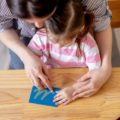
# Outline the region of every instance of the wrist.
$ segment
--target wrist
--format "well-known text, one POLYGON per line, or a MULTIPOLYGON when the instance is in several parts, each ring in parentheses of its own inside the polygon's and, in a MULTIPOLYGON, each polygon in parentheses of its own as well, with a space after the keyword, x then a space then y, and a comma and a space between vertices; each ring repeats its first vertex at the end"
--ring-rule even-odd
POLYGON ((101 67, 101 71, 104 75, 105 74, 107 80, 109 78, 112 72, 112 65, 110 64, 108 65, 102 65, 101 67))
POLYGON ((24 62, 22 63, 28 62, 28 60, 29 60, 34 57, 31 57, 34 55, 32 51, 28 48, 27 47, 22 49, 21 50, 21 51, 19 55, 21 60, 24 62))

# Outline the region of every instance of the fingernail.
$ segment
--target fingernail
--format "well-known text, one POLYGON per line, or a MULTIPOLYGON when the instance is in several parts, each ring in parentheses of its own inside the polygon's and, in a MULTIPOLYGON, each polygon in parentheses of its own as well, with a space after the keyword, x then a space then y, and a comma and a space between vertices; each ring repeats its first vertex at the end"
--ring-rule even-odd
POLYGON ((49 90, 52 92, 54 92, 54 90, 52 89, 49 90))
POLYGON ((37 89, 41 90, 43 89, 39 88, 37 89))

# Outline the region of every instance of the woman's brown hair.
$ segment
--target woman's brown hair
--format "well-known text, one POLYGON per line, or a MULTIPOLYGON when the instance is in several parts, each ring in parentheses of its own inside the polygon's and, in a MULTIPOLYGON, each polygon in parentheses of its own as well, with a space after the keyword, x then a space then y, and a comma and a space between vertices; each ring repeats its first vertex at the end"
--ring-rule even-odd
POLYGON ((51 14, 56 7, 58 3, 58 0, 6 0, 7 3, 9 8, 11 9, 9 10, 13 13, 12 14, 20 18, 28 19, 32 17, 41 17, 39 18, 45 17, 51 14))

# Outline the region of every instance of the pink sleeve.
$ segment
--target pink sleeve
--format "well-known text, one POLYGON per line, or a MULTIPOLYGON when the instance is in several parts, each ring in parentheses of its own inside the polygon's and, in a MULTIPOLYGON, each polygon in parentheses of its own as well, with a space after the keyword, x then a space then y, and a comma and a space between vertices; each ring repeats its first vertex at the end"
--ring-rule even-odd
POLYGON ((46 33, 42 31, 38 31, 33 37, 30 42, 28 46, 32 51, 39 55, 43 54, 42 53, 42 51, 44 51, 46 47, 47 43, 47 40, 46 33))
POLYGON ((31 40, 28 46, 30 49, 34 50, 38 50, 38 52, 41 48, 40 45, 41 47, 40 42, 40 38, 38 34, 36 33, 31 40))
POLYGON ((97 45, 95 41, 91 35, 89 34, 88 34, 83 41, 84 47, 84 51, 83 49, 84 53, 86 62, 87 67, 88 65, 89 70, 91 70, 98 69, 101 65, 101 60, 99 50, 97 45))
POLYGON ((47 61, 47 54, 46 56, 47 52, 47 48, 46 50, 47 46, 47 37, 45 32, 38 31, 33 37, 30 42, 28 46, 35 54, 36 52, 36 56, 37 54, 43 62, 46 63, 47 61))

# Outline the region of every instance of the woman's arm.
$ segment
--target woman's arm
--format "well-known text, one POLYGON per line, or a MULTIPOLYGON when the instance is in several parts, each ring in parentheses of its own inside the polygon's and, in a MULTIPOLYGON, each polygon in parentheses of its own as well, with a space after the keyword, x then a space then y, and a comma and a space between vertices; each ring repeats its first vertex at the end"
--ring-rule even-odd
POLYGON ((99 69, 90 71, 84 75, 79 79, 77 84, 79 85, 79 89, 76 90, 73 94, 73 100, 82 97, 88 97, 95 94, 104 84, 107 81, 111 74, 111 61, 112 43, 112 35, 110 21, 111 13, 109 9, 108 8, 107 4, 107 0, 98 0, 100 1, 92 0, 83 0, 83 4, 87 6, 87 10, 93 12, 95 16, 94 24, 95 38, 96 41, 98 45, 100 52, 101 58, 102 64, 101 62, 101 67, 99 69))
POLYGON ((36 86, 40 88, 43 88, 45 86, 49 88, 51 91, 52 89, 51 85, 48 79, 49 76, 47 70, 45 66, 40 60, 38 56, 37 56, 28 48, 20 41, 19 37, 15 31, 16 30, 10 29, 3 32, 0 32, 0 39, 2 43, 3 43, 14 52, 18 55, 23 62, 25 67, 25 69, 29 78, 30 79, 31 79, 36 86), (43 87, 41 83, 41 81, 44 85, 43 87))
POLYGON ((106 73, 106 79, 108 79, 111 73, 111 68, 112 64, 111 66, 111 60, 112 46, 112 32, 110 24, 109 27, 106 29, 100 32, 95 32, 94 36, 95 34, 95 39, 98 45, 100 51, 102 63, 101 67, 105 72, 106 70, 107 75, 106 73))
POLYGON ((3 31, 5 32, 0 32, 0 41, 4 44, 19 56, 22 61, 24 61, 24 56, 27 56, 28 52, 29 54, 30 52, 26 47, 20 40, 19 36, 17 34, 14 29, 9 29, 7 30, 3 31))
POLYGON ((111 74, 111 57, 112 41, 112 36, 111 29, 110 25, 107 29, 101 32, 95 33, 95 36, 97 43, 98 41, 98 45, 100 50, 102 63, 100 68, 99 69, 90 71, 84 75, 78 80, 77 85, 78 87, 79 85, 79 89, 76 89, 73 94, 73 98, 72 99, 74 100, 81 97, 89 97, 95 94, 106 82, 110 76, 111 74))

